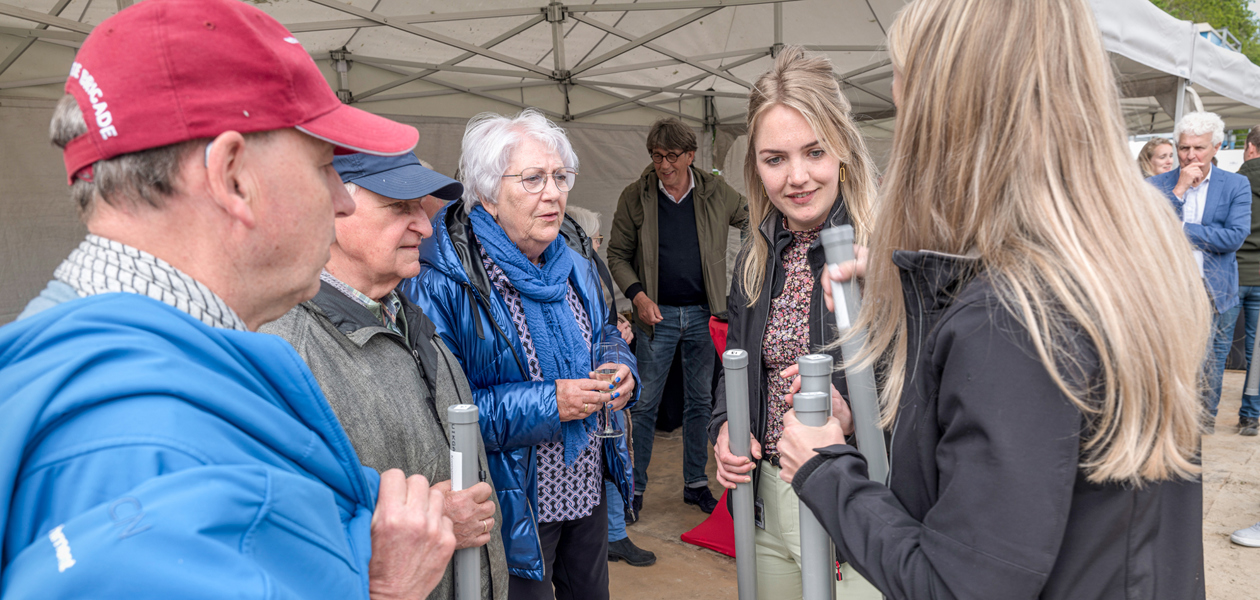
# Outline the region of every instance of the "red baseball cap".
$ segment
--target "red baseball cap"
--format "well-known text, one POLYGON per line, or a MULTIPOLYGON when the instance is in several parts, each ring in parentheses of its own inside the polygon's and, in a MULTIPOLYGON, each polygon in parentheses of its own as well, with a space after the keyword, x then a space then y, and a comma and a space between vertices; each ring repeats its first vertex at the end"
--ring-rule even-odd
POLYGON ((65 90, 76 98, 89 132, 71 141, 63 153, 69 182, 97 161, 125 154, 233 131, 244 133, 293 128, 337 146, 340 153, 358 152, 386 156, 408 153, 419 141, 416 129, 341 103, 307 52, 286 28, 264 12, 239 0, 147 0, 124 10, 97 25, 78 51, 65 90))

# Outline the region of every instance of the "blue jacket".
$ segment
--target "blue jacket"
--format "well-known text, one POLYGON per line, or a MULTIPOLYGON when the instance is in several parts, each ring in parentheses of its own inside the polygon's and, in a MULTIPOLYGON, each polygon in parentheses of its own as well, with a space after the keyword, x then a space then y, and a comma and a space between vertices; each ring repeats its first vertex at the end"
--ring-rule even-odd
MULTIPOLYGON (((1204 254, 1204 278, 1218 313, 1223 313, 1238 304, 1238 268, 1235 254, 1251 232, 1251 190, 1249 180, 1243 176, 1212 166, 1206 202, 1200 224, 1185 223, 1184 230, 1193 247, 1204 254)), ((1166 195, 1174 205, 1179 204, 1172 192, 1180 177, 1180 167, 1147 180, 1166 195)))
POLYGON ((105 294, 63 303, 0 329, 0 523, 3 552, 1 593, 6 599, 92 597, 125 598, 367 598, 371 519, 379 477, 363 467, 308 369, 290 345, 275 336, 211 328, 169 306, 136 294, 105 294))
MULTIPOLYGON (((434 217, 434 236, 421 245, 421 274, 402 283, 403 292, 433 321, 447 346, 459 360, 467 376, 481 415, 480 425, 493 481, 503 514, 502 535, 510 574, 541 582, 545 573, 538 531, 536 447, 540 443, 562 441, 554 381, 531 382, 524 351, 505 302, 491 284, 483 266, 463 201, 450 204, 434 217)), ((621 343, 637 383, 637 364, 614 326, 608 325, 607 310, 592 262, 572 249, 575 267, 570 279, 579 291, 597 336, 621 343)), ((604 441, 603 461, 624 499, 632 498, 633 472, 624 436, 604 441)), ((624 430, 624 413, 614 413, 624 430)), ((630 405, 638 398, 638 385, 630 405)))

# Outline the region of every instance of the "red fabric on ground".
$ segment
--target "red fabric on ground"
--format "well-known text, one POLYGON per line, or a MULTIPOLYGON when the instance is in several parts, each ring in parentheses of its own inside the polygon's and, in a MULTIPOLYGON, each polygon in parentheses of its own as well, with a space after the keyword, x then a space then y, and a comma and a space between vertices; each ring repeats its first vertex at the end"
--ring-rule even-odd
MULTIPOLYGON (((727 506, 727 491, 724 490, 714 511, 707 519, 693 529, 682 534, 679 538, 684 542, 713 550, 731 557, 735 556, 733 521, 727 506)), ((712 316, 708 324, 713 343, 719 355, 726 351, 728 323, 712 316)))
POLYGON ((709 328, 712 340, 719 356, 725 353, 728 327, 728 323, 711 316, 709 323, 709 328))
MULTIPOLYGON (((706 520, 691 530, 681 534, 680 539, 684 542, 713 550, 731 557, 735 557, 735 547, 733 531, 733 521, 727 506, 727 491, 724 490, 714 511, 706 520)), ((727 324, 721 323, 724 331, 727 324)), ((725 343, 725 334, 721 339, 725 343)))

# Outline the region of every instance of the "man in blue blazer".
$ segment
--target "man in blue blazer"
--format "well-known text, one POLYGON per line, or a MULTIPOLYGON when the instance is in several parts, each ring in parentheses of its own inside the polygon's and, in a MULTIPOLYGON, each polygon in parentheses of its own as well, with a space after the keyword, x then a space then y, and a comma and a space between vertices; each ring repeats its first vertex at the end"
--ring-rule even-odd
POLYGON ((1211 388, 1205 401, 1213 419, 1206 424, 1206 432, 1212 433, 1220 396, 1223 372, 1240 308, 1238 294, 1238 269, 1235 254, 1251 231, 1251 188, 1248 178, 1211 166, 1224 138, 1224 122, 1214 113, 1196 112, 1185 115, 1174 129, 1180 167, 1148 179, 1169 198, 1183 223, 1185 233, 1192 245, 1215 310, 1213 322, 1213 362, 1209 380, 1211 388))

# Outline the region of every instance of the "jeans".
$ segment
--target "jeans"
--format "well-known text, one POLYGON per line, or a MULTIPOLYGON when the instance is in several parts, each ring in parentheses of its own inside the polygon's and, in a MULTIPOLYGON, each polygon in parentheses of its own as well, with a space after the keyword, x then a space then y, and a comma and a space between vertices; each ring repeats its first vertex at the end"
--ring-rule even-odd
POLYGON ((635 492, 638 496, 646 489, 648 466, 651 460, 657 415, 663 392, 676 349, 681 345, 684 386, 684 411, 683 426, 684 448, 684 482, 687 487, 707 486, 706 468, 708 453, 707 427, 712 415, 712 398, 711 387, 716 353, 709 332, 708 324, 710 315, 708 306, 690 306, 678 307, 661 305, 659 309, 663 319, 655 325, 652 339, 636 326, 636 351, 642 391, 632 413, 633 431, 635 492))
MULTIPOLYGON (((1246 365, 1250 368, 1257 323, 1260 319, 1260 286, 1240 286, 1239 291, 1240 301, 1244 314, 1246 365)), ((1243 394, 1239 417, 1260 418, 1260 396, 1243 394)))
POLYGON ((1222 313, 1215 314, 1213 318, 1213 329, 1211 367, 1209 378, 1210 391, 1205 403, 1212 417, 1215 418, 1221 394, 1223 374, 1229 352, 1232 345, 1234 329, 1242 306, 1236 305, 1222 313))
POLYGON ((607 540, 610 543, 628 538, 625 522, 625 508, 624 503, 615 483, 605 480, 604 482, 608 516, 608 531, 607 540))

